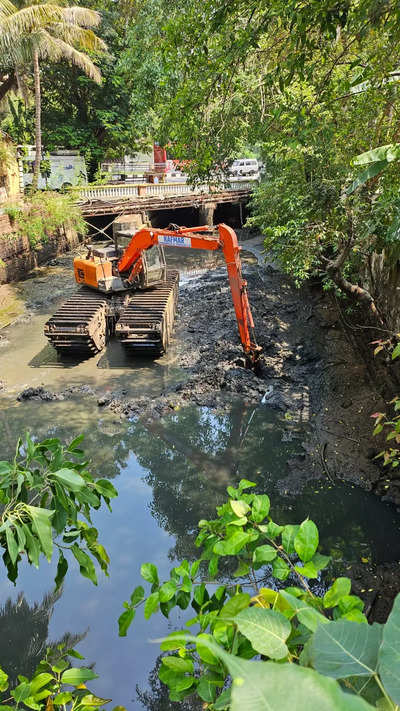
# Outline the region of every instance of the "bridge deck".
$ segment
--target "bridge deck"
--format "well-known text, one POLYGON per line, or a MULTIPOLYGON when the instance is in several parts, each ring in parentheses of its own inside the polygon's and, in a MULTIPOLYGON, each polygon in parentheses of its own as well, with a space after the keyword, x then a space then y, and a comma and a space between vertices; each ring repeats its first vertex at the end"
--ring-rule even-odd
POLYGON ((186 184, 160 184, 93 186, 74 188, 69 192, 75 194, 84 216, 90 216, 110 214, 119 214, 130 211, 136 212, 152 210, 164 210, 188 207, 196 207, 208 203, 237 203, 247 200, 254 186, 254 183, 236 183, 225 189, 218 189, 212 190, 205 186, 192 187, 186 184))

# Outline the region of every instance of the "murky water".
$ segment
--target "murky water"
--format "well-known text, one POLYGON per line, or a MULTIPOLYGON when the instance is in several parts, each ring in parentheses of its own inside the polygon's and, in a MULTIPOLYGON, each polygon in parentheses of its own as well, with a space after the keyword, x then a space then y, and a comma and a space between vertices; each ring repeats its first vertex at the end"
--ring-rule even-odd
POLYGON ((121 386, 135 394, 157 395, 178 376, 183 377, 175 362, 178 344, 167 357, 152 365, 144 362, 123 362, 116 343, 97 358, 77 365, 63 366, 45 344, 41 328, 48 315, 44 312, 11 330, 9 345, 0 350, 0 375, 9 385, 8 393, 0 397, 0 459, 12 458, 17 437, 28 428, 38 440, 50 435, 68 440, 84 431, 86 452, 92 461, 94 475, 110 477, 119 492, 111 513, 99 510, 92 519, 111 558, 109 579, 100 574, 97 588, 80 575, 73 560, 60 599, 45 596, 51 591, 55 570, 43 560, 39 571, 23 566, 16 588, 2 575, 0 585, 0 604, 11 598, 12 603, 0 609, 0 665, 30 674, 49 641, 57 641, 65 634, 83 636, 77 647, 88 663, 95 662, 100 679, 90 685, 95 692, 131 710, 144 709, 135 689, 149 689, 148 679, 157 662, 158 645, 149 643, 183 621, 175 616, 169 621, 158 615, 145 623, 140 611, 126 639, 117 637, 117 619, 124 601, 139 581, 139 565, 147 560, 158 564, 161 576, 167 576, 173 559, 195 558, 194 537, 198 519, 214 517, 216 504, 224 499, 226 487, 244 477, 257 482, 261 490, 270 494, 274 518, 280 522, 297 522, 310 515, 319 525, 323 550, 339 560, 359 561, 361 557, 382 561, 400 560, 399 518, 393 508, 383 504, 377 498, 350 486, 333 486, 328 482, 307 487, 299 496, 291 495, 286 461, 300 450, 304 433, 263 404, 254 409, 236 401, 228 402, 227 409, 217 413, 206 408, 190 407, 177 411, 165 420, 147 425, 124 421, 107 411, 98 410, 95 394, 80 395, 70 400, 51 402, 16 402, 14 394, 28 384, 65 387, 71 384, 90 384, 96 393, 121 386))

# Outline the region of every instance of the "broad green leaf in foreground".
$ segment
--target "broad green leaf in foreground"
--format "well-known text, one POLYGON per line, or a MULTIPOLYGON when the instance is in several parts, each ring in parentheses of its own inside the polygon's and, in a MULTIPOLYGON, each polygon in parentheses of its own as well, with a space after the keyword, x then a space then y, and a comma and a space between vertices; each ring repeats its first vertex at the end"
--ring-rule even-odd
POLYGON ((231 711, 293 711, 297 710, 316 711, 372 711, 372 707, 360 698, 344 692, 336 681, 319 675, 315 671, 291 664, 282 665, 274 662, 255 662, 240 660, 230 655, 225 655, 224 662, 233 678, 231 711))
POLYGON ((379 672, 385 688, 396 704, 400 704, 400 593, 396 598, 391 612, 383 630, 382 646, 379 652, 379 672))
POLYGON ((339 679, 354 676, 372 676, 377 669, 378 659, 378 652, 382 637, 382 626, 376 623, 372 625, 367 625, 342 619, 325 625, 319 626, 314 635, 312 642, 312 660, 314 668, 323 675, 339 679))
MULTIPOLYGON (((247 661, 228 653, 215 643, 204 639, 203 643, 223 662, 232 678, 232 687, 230 711, 309 711, 372 711, 373 707, 357 696, 344 692, 337 681, 319 675, 315 671, 292 664, 282 664, 274 662, 247 661)), ((186 635, 183 640, 196 642, 196 637, 186 635)))
POLYGON ((273 659, 280 660, 288 655, 288 649, 285 643, 291 632, 291 625, 288 619, 278 611, 254 607, 243 610, 235 619, 241 633, 250 641, 255 650, 273 659))

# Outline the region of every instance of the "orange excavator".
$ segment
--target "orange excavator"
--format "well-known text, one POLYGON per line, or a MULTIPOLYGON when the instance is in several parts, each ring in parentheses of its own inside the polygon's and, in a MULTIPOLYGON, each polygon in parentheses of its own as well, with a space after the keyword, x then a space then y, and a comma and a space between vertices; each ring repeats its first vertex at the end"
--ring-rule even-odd
POLYGON ((164 251, 165 246, 209 250, 221 250, 224 254, 239 333, 247 366, 254 367, 257 363, 261 350, 255 341, 253 320, 247 294, 247 284, 242 275, 239 244, 234 230, 225 224, 219 224, 216 229, 205 226, 190 228, 171 225, 166 229, 143 227, 134 234, 125 248, 121 247, 116 239, 113 246, 99 247, 89 246, 86 258, 74 258, 75 281, 82 287, 77 293, 61 306, 45 325, 45 334, 59 353, 93 355, 101 350, 111 336, 115 334, 122 344, 134 353, 147 354, 157 357, 166 352, 173 328, 177 307, 179 275, 177 271, 167 269, 164 251))

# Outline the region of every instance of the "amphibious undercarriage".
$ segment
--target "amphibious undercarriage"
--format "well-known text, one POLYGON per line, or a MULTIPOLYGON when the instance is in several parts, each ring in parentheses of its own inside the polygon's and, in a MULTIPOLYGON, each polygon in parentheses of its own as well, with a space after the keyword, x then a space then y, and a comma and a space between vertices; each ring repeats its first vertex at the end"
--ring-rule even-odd
POLYGON ((178 303, 179 271, 167 270, 166 280, 145 291, 134 291, 121 295, 108 295, 85 287, 81 288, 61 306, 45 325, 44 332, 49 341, 60 354, 70 356, 91 357, 103 349, 111 336, 115 335, 122 345, 133 354, 147 354, 155 358, 166 352, 172 333, 178 303))

